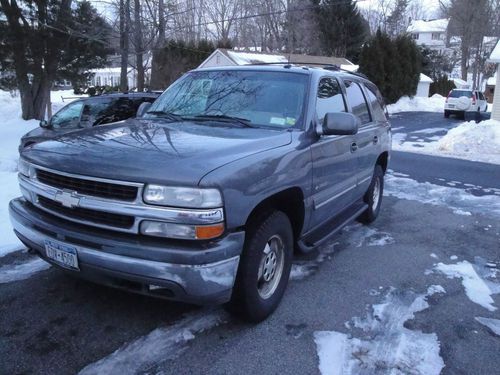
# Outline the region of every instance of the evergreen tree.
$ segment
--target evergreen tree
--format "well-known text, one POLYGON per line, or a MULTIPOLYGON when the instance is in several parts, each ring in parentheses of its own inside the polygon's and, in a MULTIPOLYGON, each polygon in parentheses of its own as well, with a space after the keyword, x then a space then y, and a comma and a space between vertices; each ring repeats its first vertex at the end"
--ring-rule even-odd
POLYGON ((65 74, 66 77, 75 77, 75 74, 84 74, 86 69, 98 67, 105 57, 105 49, 100 47, 107 44, 107 31, 99 26, 106 24, 104 20, 98 16, 94 8, 87 2, 82 2, 74 6, 71 0, 40 0, 36 1, 26 0, 0 0, 0 18, 4 24, 0 37, 2 52, 10 62, 15 75, 16 85, 20 93, 23 119, 43 119, 47 105, 50 99, 50 92, 53 82, 65 74))
POLYGON ((360 56, 360 71, 368 76, 379 88, 388 103, 394 103, 401 97, 405 95, 411 96, 415 95, 419 79, 421 68, 420 59, 421 61, 420 52, 414 41, 408 36, 401 36, 393 40, 387 35, 378 30, 375 36, 366 43, 363 47, 360 56))
POLYGON ((320 2, 314 1, 316 10, 316 15, 320 42, 320 46, 322 53, 328 56, 345 57, 354 61, 358 61, 360 48, 366 40, 369 32, 369 28, 367 22, 360 14, 355 2, 351 0, 340 2, 337 0, 325 0, 320 2))
POLYGON ((389 35, 394 36, 399 35, 406 31, 407 26, 407 22, 406 17, 409 0, 396 0, 396 4, 392 12, 387 18, 386 24, 386 29, 389 35))

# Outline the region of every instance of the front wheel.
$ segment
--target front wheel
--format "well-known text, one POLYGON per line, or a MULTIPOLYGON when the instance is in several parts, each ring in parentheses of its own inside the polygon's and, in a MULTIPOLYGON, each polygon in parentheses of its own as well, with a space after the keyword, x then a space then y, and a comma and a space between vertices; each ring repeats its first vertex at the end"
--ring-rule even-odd
POLYGON ((260 322, 269 316, 278 306, 282 298, 288 282, 292 262, 293 250, 293 234, 291 225, 287 215, 280 211, 273 211, 269 214, 256 216, 248 226, 244 249, 240 259, 240 263, 231 301, 228 306, 231 311, 249 322, 260 322))
POLYGON ((368 224, 374 221, 377 217, 379 213, 383 194, 384 180, 384 173, 381 166, 377 164, 375 168, 373 177, 369 187, 363 198, 364 202, 368 204, 368 209, 360 215, 359 220, 363 223, 368 224))

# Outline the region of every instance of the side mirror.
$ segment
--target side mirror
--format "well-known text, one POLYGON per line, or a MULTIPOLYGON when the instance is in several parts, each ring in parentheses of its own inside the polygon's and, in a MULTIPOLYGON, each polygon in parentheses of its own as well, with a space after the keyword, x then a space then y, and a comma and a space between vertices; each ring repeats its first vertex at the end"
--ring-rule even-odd
POLYGON ((334 112, 332 113, 328 113, 325 115, 321 130, 323 135, 352 135, 357 134, 360 121, 358 117, 350 113, 342 112, 334 112))
POLYGON ((42 120, 39 122, 39 126, 42 128, 50 128, 49 122, 46 120, 42 120))
POLYGON ((143 116, 149 109, 151 107, 151 103, 147 102, 142 102, 144 103, 141 103, 137 110, 136 117, 139 118, 143 116))

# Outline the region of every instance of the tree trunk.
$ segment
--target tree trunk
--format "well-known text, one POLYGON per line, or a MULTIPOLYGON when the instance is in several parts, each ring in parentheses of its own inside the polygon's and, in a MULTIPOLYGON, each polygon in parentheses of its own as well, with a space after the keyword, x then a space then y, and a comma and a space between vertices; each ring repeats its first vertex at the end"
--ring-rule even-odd
POLYGON ((140 0, 134 0, 134 29, 135 47, 136 58, 137 80, 136 85, 138 93, 144 91, 144 76, 143 53, 143 41, 141 19, 141 7, 140 0))
POLYGON ((162 47, 165 41, 165 15, 164 0, 159 0, 158 5, 158 34, 157 47, 162 47))
POLYGON ((128 67, 129 39, 130 9, 130 0, 120 0, 120 43, 121 63, 120 86, 120 90, 123 92, 127 92, 129 88, 128 87, 128 73, 127 75, 128 67))
POLYGON ((461 52, 461 71, 462 79, 467 82, 469 53, 469 49, 467 45, 462 41, 461 52))

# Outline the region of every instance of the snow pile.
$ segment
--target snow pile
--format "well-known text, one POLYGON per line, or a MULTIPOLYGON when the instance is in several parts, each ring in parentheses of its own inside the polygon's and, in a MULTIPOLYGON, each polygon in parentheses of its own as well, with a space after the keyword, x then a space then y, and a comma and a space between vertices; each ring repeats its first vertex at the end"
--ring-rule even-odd
POLYGON ((17 166, 19 141, 22 135, 38 126, 38 121, 35 120, 25 121, 21 119, 21 110, 20 99, 17 93, 11 93, 0 90, 0 180, 2 184, 0 191, 0 257, 12 251, 22 248, 22 245, 14 234, 9 221, 8 212, 8 202, 12 199, 21 195, 19 189, 17 179, 17 166))
POLYGON ((0 267, 0 284, 5 283, 22 280, 26 279, 30 277, 34 274, 47 269, 51 267, 48 263, 41 259, 37 257, 22 263, 12 264, 7 265, 0 267))
POLYGON ((428 308, 427 297, 437 293, 445 293, 444 289, 438 285, 429 286, 427 293, 423 295, 417 295, 410 291, 398 291, 392 290, 387 296, 382 304, 372 306, 373 311, 364 319, 354 318, 353 322, 355 327, 363 330, 366 334, 362 340, 343 333, 332 331, 318 331, 314 333, 314 339, 317 346, 320 372, 324 375, 371 374, 379 373, 427 375, 439 374, 444 366, 444 360, 439 356, 440 345, 436 334, 410 330, 403 326, 405 322, 414 318, 414 314, 428 308))
POLYGON ((490 288, 488 284, 478 274, 471 263, 467 261, 463 261, 455 264, 449 264, 439 263, 435 266, 435 270, 444 274, 449 278, 460 278, 468 298, 473 302, 480 305, 490 311, 494 311, 498 309, 493 305, 494 301, 491 295, 495 293, 490 288))
POLYGON ((407 96, 401 98, 394 104, 388 105, 387 109, 390 114, 401 112, 415 111, 430 112, 443 112, 446 98, 438 94, 435 94, 431 97, 415 97, 411 98, 407 96))
POLYGON ((195 338, 195 334, 211 329, 224 321, 226 316, 221 309, 210 313, 205 310, 199 312, 188 316, 179 322, 169 327, 155 329, 147 335, 123 346, 108 356, 98 361, 87 366, 79 372, 80 375, 93 374, 123 374, 150 373, 150 369, 176 357, 182 353, 186 348, 188 342, 195 338))
POLYGON ((482 161, 491 162, 500 164, 500 121, 488 120, 476 124, 474 121, 463 123, 456 127, 448 131, 446 135, 437 142, 437 149, 446 153, 455 155, 459 155, 469 159, 474 160, 480 157, 482 161))

